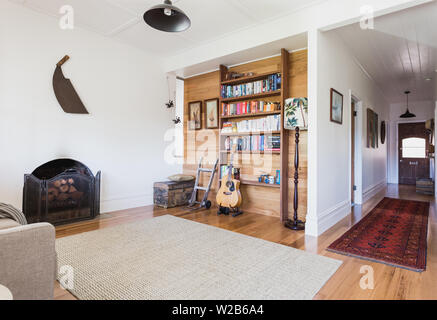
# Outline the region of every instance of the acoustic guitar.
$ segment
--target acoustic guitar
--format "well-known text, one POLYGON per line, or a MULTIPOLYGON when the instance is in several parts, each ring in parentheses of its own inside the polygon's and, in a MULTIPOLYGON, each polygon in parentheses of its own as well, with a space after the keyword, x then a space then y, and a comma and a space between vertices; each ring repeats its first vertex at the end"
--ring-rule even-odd
POLYGON ((217 203, 220 207, 232 209, 239 208, 242 202, 242 197, 240 191, 240 181, 232 178, 233 165, 234 151, 231 155, 231 159, 227 174, 222 179, 222 183, 220 188, 217 194, 216 199, 217 203))

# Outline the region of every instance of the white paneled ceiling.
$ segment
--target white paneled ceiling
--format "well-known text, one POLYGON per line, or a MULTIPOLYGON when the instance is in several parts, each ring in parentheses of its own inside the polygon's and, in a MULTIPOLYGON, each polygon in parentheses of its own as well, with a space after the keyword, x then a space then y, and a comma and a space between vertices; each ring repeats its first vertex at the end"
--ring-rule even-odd
POLYGON ((379 86, 389 102, 405 102, 404 90, 412 90, 411 101, 436 100, 437 94, 437 3, 434 2, 377 18, 374 25, 374 30, 362 30, 359 24, 351 25, 331 32, 337 32, 356 57, 358 61, 376 82, 379 86))
POLYGON ((182 9, 190 18, 192 22, 191 28, 184 32, 175 34, 160 32, 151 28, 144 22, 142 17, 145 11, 152 6, 163 2, 163 0, 73 0, 69 1, 63 0, 9 0, 14 2, 18 2, 36 11, 60 18, 59 10, 63 5, 68 4, 74 8, 75 24, 80 27, 91 30, 161 56, 168 57, 185 50, 222 37, 228 34, 271 20, 316 3, 320 4, 321 0, 174 0, 173 4, 182 9))

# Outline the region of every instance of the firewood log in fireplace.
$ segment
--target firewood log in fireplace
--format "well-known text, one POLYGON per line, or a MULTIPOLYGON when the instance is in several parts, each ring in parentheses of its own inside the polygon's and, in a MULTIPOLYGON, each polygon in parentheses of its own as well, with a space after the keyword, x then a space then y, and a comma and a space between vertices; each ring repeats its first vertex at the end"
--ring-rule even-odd
POLYGON ((48 190, 48 201, 66 201, 70 199, 75 201, 80 200, 84 193, 79 191, 74 185, 74 181, 73 177, 68 179, 61 179, 54 181, 52 185, 48 190))
POLYGON ((69 191, 70 187, 71 186, 64 184, 66 185, 61 185, 59 188, 60 192, 63 193, 67 193, 69 191))

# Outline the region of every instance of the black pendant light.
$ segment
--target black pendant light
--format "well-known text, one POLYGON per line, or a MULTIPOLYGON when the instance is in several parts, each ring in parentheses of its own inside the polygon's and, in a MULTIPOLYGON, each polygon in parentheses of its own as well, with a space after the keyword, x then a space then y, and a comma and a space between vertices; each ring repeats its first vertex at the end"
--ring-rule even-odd
POLYGON ((410 91, 405 91, 404 93, 406 94, 407 102, 407 109, 405 113, 400 116, 400 118, 412 118, 416 117, 416 115, 409 112, 408 105, 409 107, 408 100, 408 96, 410 93, 410 91))
POLYGON ((165 0, 163 4, 157 5, 151 8, 146 12, 145 12, 143 17, 146 23, 150 26, 158 30, 168 32, 179 32, 184 31, 191 26, 191 22, 187 15, 180 9, 172 5, 172 2, 169 0, 165 0))

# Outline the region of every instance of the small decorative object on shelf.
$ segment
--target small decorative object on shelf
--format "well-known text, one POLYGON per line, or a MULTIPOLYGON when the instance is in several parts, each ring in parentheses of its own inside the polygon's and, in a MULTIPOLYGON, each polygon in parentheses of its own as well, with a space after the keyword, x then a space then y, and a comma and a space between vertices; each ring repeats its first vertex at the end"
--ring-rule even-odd
POLYGON ((280 170, 276 170, 276 176, 271 175, 267 174, 263 174, 258 177, 258 182, 262 184, 271 185, 280 185, 280 179, 278 175, 280 172, 280 170))
POLYGON ((245 77, 250 77, 256 75, 252 72, 246 73, 244 73, 228 72, 226 75, 226 80, 232 80, 239 79, 245 77))
POLYGON ((294 230, 305 230, 305 223, 298 219, 298 192, 299 172, 298 174, 299 166, 299 148, 300 130, 308 130, 308 102, 307 98, 291 98, 286 100, 284 112, 287 119, 284 123, 285 129, 295 130, 295 156, 294 165, 295 169, 294 178, 294 196, 293 207, 294 211, 293 220, 289 220, 285 223, 285 227, 294 230))

